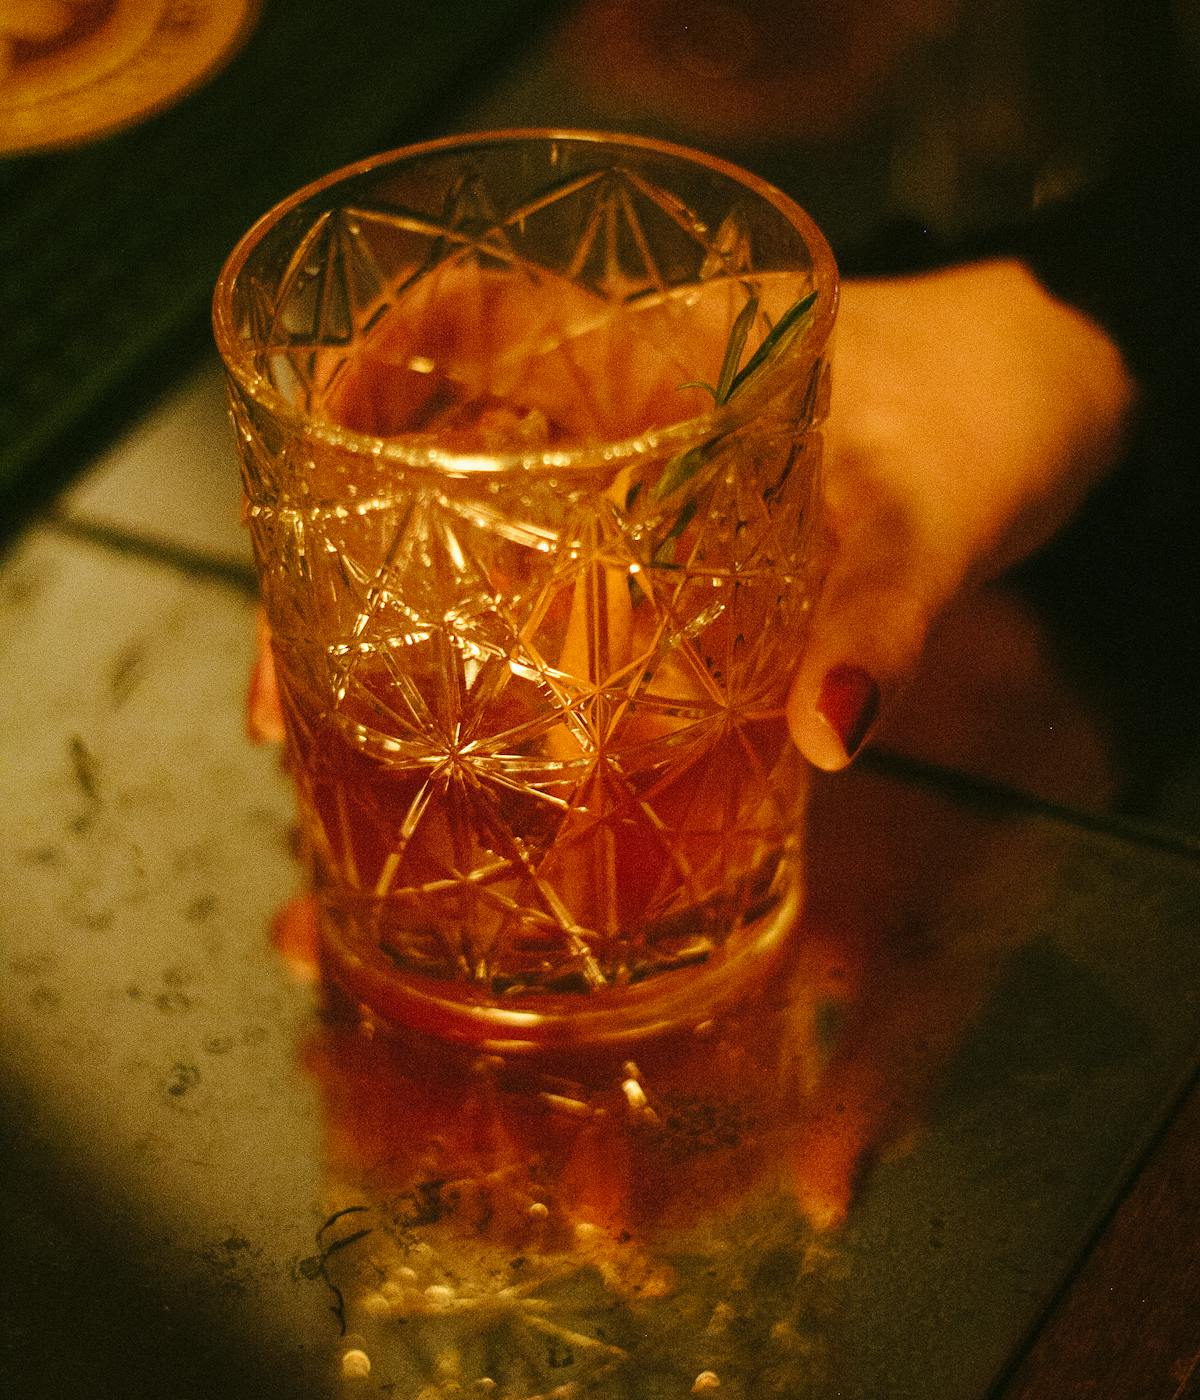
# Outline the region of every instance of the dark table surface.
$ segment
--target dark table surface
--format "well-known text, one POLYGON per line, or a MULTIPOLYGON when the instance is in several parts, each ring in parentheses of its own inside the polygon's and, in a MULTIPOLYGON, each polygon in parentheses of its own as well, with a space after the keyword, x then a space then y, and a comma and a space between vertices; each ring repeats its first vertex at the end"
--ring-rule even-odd
MULTIPOLYGON (((295 80, 236 153, 240 172, 217 210, 191 181, 160 216, 189 235, 140 282, 118 261, 92 272, 90 329, 67 316, 22 333, 63 349, 13 393, 16 371, 44 352, 5 332, 5 483, 21 519, 0 572, 0 888, 0 1126, 3 1135, 0 1384, 11 1395, 139 1395, 686 1396, 1174 1400, 1200 1393, 1197 1165, 1200 1160, 1200 747, 1190 706, 1161 703, 1170 675, 1129 678, 1129 648, 1097 643, 1192 627, 1173 594, 1127 590, 1125 614, 1081 613, 1075 592, 1097 567, 1084 548, 966 602, 936 636, 921 677, 857 771, 813 786, 808 835, 809 901, 784 975, 705 1038, 574 1078, 452 1066, 359 1033, 325 1015, 304 954, 289 795, 275 755, 246 745, 240 718, 254 607, 217 366, 200 344, 207 290, 226 245, 257 210, 298 180, 373 146, 446 127, 571 119, 720 141, 643 85, 640 109, 595 48, 595 5, 570 7, 563 28, 548 8, 510 4, 471 30, 444 6, 401 32, 381 14, 319 33, 321 6, 265 7, 258 36, 211 87, 149 125, 97 147, 0 166, 16 225, 121 169, 111 211, 144 197, 136 154, 200 151, 270 72, 295 80), (344 44, 336 73, 301 61, 317 41, 344 44), (70 403, 54 398, 53 375, 72 379, 70 403)), ((808 200, 852 264, 899 213, 948 233, 1017 203, 1046 150, 1024 143, 948 185, 944 102, 924 67, 907 98, 818 143, 772 129, 726 143, 808 200)), ((1104 121, 1087 124, 1089 73, 1059 92, 1059 152, 1104 150, 1104 121)), ((942 47, 991 71, 1000 7, 965 7, 976 19, 942 47)), ((40 265, 88 266, 87 218, 61 215, 40 265)), ((12 304, 35 289, 8 262, 2 287, 12 304)), ((1048 66, 1026 35, 1028 74, 1048 66)))

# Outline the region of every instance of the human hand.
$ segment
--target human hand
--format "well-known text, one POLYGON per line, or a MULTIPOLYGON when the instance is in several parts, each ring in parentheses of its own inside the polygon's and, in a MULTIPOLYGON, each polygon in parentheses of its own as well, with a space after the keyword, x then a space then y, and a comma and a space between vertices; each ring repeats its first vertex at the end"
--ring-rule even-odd
POLYGON ((825 507, 831 553, 826 581, 813 616, 810 637, 789 697, 788 717, 794 740, 808 759, 821 769, 840 769, 856 754, 880 711, 915 668, 930 627, 958 594, 1026 557, 1049 540, 1120 453, 1138 393, 1119 351, 1094 321, 1049 295, 1020 262, 992 260, 908 278, 844 283, 833 358, 833 396, 827 432, 825 507))

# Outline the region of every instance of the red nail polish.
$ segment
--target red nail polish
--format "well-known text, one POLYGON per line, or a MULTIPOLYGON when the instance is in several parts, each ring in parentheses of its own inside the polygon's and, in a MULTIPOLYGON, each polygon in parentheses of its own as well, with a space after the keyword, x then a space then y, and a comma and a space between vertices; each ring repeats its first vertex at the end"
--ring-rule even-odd
POLYGON ((843 664, 832 668, 825 676, 816 706, 817 711, 834 731, 849 757, 853 757, 861 746, 877 716, 880 700, 879 690, 873 679, 859 667, 843 664))

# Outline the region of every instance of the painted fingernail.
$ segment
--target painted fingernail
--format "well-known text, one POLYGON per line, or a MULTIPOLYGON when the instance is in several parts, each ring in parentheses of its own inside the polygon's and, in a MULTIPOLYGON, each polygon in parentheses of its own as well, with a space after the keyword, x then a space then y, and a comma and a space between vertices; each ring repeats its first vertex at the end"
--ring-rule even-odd
POLYGON ((877 716, 880 702, 879 690, 873 679, 859 667, 839 664, 825 675, 815 709, 834 731, 849 757, 853 757, 861 746, 877 716))

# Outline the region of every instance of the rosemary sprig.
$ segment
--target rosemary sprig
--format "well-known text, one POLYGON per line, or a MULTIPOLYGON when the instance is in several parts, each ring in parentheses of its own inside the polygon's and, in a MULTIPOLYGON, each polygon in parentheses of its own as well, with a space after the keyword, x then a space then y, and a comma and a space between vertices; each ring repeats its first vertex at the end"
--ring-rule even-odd
POLYGON ((756 378, 767 365, 785 351, 806 328, 811 320, 811 313, 817 299, 817 291, 813 290, 797 301, 785 312, 763 340, 745 367, 733 377, 727 396, 731 398, 756 378))
MULTIPOLYGON (((678 387, 701 387, 711 394, 717 407, 723 406, 754 381, 809 325, 818 294, 814 289, 802 297, 786 310, 764 338, 743 368, 738 369, 750 329, 759 309, 759 298, 752 292, 731 327, 716 386, 704 381, 691 381, 678 387)), ((703 468, 720 442, 719 438, 687 450, 669 461, 652 490, 653 499, 662 501, 675 494, 703 468)), ((663 541, 663 545, 678 537, 697 509, 695 500, 685 501, 679 516, 663 541)))
POLYGON ((716 387, 706 381, 689 381, 679 386, 680 390, 691 387, 702 388, 709 392, 718 406, 726 402, 731 392, 748 334, 759 307, 759 297, 752 292, 733 324, 726 345, 721 368, 716 387))

